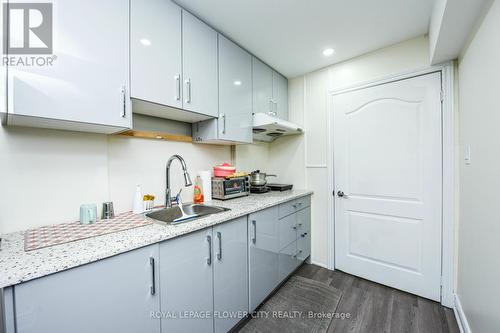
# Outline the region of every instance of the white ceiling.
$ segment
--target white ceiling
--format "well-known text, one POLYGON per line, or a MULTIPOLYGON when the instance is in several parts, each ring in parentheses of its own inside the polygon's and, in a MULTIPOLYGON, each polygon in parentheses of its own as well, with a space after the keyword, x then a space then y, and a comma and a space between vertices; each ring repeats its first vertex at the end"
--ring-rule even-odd
POLYGON ((289 78, 393 44, 427 33, 434 0, 175 0, 181 5, 248 50, 289 78), (322 56, 322 50, 328 47, 335 48, 335 55, 328 57, 322 56))

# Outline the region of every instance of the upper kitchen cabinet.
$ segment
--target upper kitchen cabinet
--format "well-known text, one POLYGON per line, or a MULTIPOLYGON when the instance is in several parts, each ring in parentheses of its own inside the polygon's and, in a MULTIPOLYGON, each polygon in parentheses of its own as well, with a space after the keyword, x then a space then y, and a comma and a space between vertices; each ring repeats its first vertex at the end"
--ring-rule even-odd
POLYGON ((231 41, 219 34, 218 42, 219 48, 219 118, 193 124, 193 141, 201 143, 237 144, 244 143, 252 143, 252 128, 253 124, 252 113, 252 56, 247 52, 231 41))
POLYGON ((198 113, 208 115, 214 117, 218 117, 217 56, 217 32, 201 21, 183 9, 182 14, 182 42, 184 91, 183 106, 184 109, 198 113))
POLYGON ((253 113, 266 113, 280 118, 280 119, 288 120, 288 83, 287 79, 278 73, 255 57, 253 57, 253 113))
POLYGON ((183 10, 172 2, 165 0, 156 0, 148 1, 132 0, 131 5, 131 80, 133 104, 133 112, 188 122, 193 122, 218 117, 217 74, 217 32, 189 13, 183 10))
POLYGON ((182 58, 181 51, 181 8, 170 1, 160 0, 143 1, 139 0, 131 0, 131 32, 130 36, 131 70, 131 97, 163 105, 168 105, 173 107, 182 108, 182 73, 181 62, 182 58))
POLYGON ((279 118, 284 120, 288 120, 288 80, 283 76, 277 72, 273 72, 273 97, 275 105, 275 115, 279 118))
POLYGON ((29 10, 29 5, 37 5, 46 23, 51 34, 32 35, 24 40, 9 36, 8 55, 13 60, 8 68, 8 105, 4 121, 9 125, 53 128, 105 133, 117 132, 131 127, 132 119, 129 102, 129 0, 112 0, 106 1, 90 0, 84 1, 66 0, 51 4, 27 4, 10 1, 10 21, 14 20, 15 13, 29 10))
POLYGON ((220 137, 224 140, 246 143, 252 143, 252 127, 253 123, 252 114, 252 74, 251 55, 234 43, 223 36, 219 34, 219 50, 220 54, 219 61, 219 101, 220 105, 219 114, 219 119, 223 119, 220 128, 220 137))
POLYGON ((255 57, 252 58, 253 82, 253 113, 266 113, 273 114, 275 106, 273 100, 273 70, 268 66, 255 57))

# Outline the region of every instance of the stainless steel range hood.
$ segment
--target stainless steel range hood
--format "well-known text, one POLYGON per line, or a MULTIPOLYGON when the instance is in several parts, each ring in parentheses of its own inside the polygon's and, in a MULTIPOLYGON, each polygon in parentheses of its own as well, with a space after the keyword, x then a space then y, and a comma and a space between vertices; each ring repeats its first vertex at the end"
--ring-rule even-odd
POLYGON ((281 136, 290 135, 303 134, 303 129, 297 125, 291 122, 280 119, 274 116, 270 115, 266 113, 255 113, 253 117, 253 136, 254 140, 259 141, 270 142, 281 136))

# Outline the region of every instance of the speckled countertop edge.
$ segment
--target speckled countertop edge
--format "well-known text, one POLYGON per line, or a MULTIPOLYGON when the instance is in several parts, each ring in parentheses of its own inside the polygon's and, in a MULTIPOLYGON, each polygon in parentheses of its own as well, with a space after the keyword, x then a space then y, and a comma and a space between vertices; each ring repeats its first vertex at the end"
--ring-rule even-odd
POLYGON ((2 247, 0 251, 0 288, 6 287, 93 262, 135 249, 177 237, 222 223, 298 198, 314 193, 308 190, 292 190, 283 192, 272 192, 224 201, 214 200, 205 204, 231 208, 229 211, 209 216, 183 224, 173 225, 154 224, 118 232, 26 252, 24 250, 24 232, 19 232, 2 235, 2 247))

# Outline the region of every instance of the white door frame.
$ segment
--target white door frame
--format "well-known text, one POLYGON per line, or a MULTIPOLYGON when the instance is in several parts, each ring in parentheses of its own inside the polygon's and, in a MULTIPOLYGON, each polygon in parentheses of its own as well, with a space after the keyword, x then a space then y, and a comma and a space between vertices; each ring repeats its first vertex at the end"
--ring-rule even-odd
POLYGON ((328 137, 327 176, 330 195, 328 197, 328 230, 327 241, 328 251, 327 264, 329 269, 335 270, 335 216, 334 212, 335 200, 333 195, 335 188, 333 153, 333 96, 351 91, 370 87, 440 71, 442 75, 442 122, 443 184, 442 202, 443 206, 442 213, 442 249, 441 304, 448 307, 453 307, 454 303, 455 251, 455 207, 456 203, 455 184, 456 157, 455 146, 455 133, 456 129, 454 107, 454 62, 448 62, 443 64, 412 71, 391 75, 335 90, 329 91, 327 113, 328 137))

